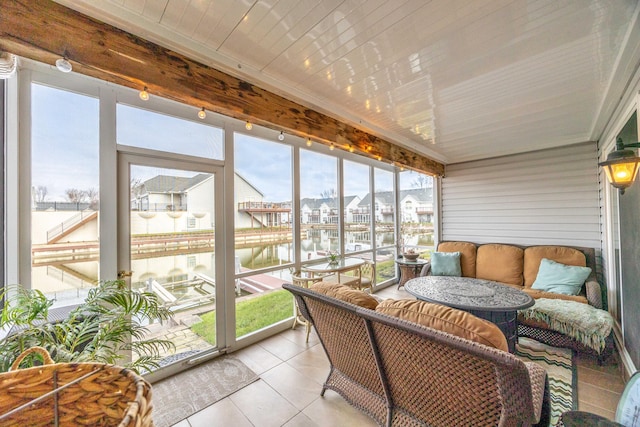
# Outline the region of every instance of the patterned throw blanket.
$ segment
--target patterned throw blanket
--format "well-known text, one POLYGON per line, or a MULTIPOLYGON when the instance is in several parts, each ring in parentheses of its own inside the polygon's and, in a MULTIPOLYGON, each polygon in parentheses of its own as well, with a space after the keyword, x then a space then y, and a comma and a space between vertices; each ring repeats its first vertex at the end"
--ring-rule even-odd
POLYGON ((518 312, 525 319, 530 319, 545 322, 552 330, 562 333, 595 350, 599 353, 605 348, 605 339, 611 332, 613 325, 613 319, 609 312, 591 306, 583 303, 558 299, 548 299, 542 298, 536 300, 534 306, 518 312))

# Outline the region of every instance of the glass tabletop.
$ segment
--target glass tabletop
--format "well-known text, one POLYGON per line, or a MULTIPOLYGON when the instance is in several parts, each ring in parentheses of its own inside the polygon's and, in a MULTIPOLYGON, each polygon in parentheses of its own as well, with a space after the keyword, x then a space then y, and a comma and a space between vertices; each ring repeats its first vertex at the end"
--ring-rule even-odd
POLYGON ((329 262, 323 262, 323 263, 307 265, 302 267, 302 270, 315 273, 327 273, 338 272, 356 268, 364 264, 365 261, 363 259, 355 258, 340 258, 335 263, 329 262))

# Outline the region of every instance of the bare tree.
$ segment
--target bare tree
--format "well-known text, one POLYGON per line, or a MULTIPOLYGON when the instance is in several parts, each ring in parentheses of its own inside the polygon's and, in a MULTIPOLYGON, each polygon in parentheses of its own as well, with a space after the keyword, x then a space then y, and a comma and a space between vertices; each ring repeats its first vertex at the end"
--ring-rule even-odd
POLYGON ((85 191, 85 194, 90 204, 90 208, 93 210, 98 210, 99 206, 99 191, 92 187, 85 191))
POLYGON ((65 194, 69 202, 78 203, 84 202, 85 201, 87 197, 86 195, 86 191, 81 190, 74 188, 70 188, 66 190, 65 189, 65 194))
POLYGON ((412 187, 422 189, 426 188, 430 188, 432 185, 432 178, 421 174, 417 176, 417 178, 413 181, 412 186, 412 187))
POLYGON ((322 198, 329 199, 333 199, 337 197, 337 193, 335 189, 334 188, 330 188, 332 189, 325 190, 320 193, 320 197, 322 198))
POLYGON ((144 192, 144 184, 140 178, 134 178, 136 179, 131 179, 130 183, 131 195, 132 199, 136 199, 140 197, 144 192))
POLYGON ((96 189, 92 187, 87 190, 83 192, 90 203, 94 203, 98 201, 99 197, 99 193, 97 189, 96 189))
POLYGON ((40 186, 34 186, 32 191, 33 193, 34 202, 39 203, 45 202, 48 191, 47 187, 39 185, 40 186))

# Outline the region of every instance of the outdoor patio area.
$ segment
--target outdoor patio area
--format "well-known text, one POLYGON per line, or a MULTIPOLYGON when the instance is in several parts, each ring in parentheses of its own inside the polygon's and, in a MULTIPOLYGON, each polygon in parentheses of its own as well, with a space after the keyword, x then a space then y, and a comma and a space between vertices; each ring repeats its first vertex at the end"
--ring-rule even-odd
MULTIPOLYGON (((305 343, 304 327, 286 331, 232 354, 243 362, 259 376, 259 380, 206 408, 175 425, 181 427, 209 427, 214 419, 219 425, 248 426, 280 426, 295 427, 323 426, 330 427, 341 425, 376 426, 376 422, 353 407, 335 392, 328 390, 323 398, 319 394, 328 373, 329 364, 316 335, 312 330, 309 342, 305 343)), ((613 420, 617 403, 624 385, 616 353, 603 366, 599 366, 595 358, 583 355, 576 356, 578 384, 578 409, 595 413, 613 420)), ((389 287, 376 294, 384 298, 412 298, 405 291, 389 287)))

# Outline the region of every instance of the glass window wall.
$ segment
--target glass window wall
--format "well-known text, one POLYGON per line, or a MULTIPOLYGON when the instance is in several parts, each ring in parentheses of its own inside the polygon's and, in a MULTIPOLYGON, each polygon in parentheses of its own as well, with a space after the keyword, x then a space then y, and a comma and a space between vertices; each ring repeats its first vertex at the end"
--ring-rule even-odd
POLYGON ((31 131, 31 247, 32 263, 31 278, 32 288, 42 291, 48 298, 55 298, 55 306, 75 304, 83 300, 89 290, 99 278, 99 160, 99 100, 92 97, 39 84, 31 83, 32 126, 31 131))

